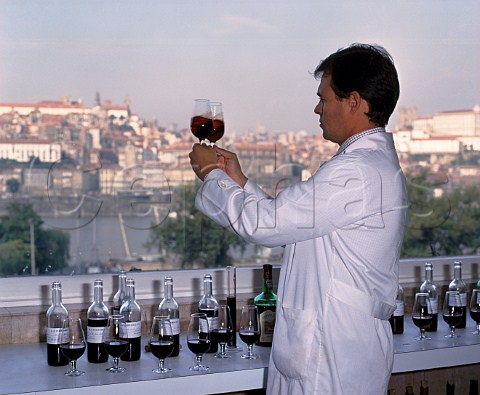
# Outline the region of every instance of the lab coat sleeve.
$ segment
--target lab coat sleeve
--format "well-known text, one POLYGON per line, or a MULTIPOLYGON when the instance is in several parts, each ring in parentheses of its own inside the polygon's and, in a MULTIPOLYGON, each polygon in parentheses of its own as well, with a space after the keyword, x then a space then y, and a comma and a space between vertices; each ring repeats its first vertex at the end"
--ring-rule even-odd
POLYGON ((339 228, 363 226, 367 223, 374 226, 382 226, 381 216, 376 216, 381 210, 381 204, 375 200, 375 193, 366 193, 378 181, 371 175, 366 175, 361 167, 353 163, 341 163, 334 166, 327 163, 309 180, 295 184, 283 190, 274 198, 269 197, 249 181, 245 188, 241 188, 225 173, 218 169, 211 172, 198 192, 196 198, 196 207, 206 215, 224 227, 230 228, 246 240, 252 243, 275 247, 322 236, 339 228))

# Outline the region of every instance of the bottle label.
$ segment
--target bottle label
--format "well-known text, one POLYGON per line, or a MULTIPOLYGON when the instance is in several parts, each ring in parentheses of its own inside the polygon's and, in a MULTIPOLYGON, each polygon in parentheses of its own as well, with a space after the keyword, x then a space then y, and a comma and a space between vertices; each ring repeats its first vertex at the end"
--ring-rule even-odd
POLYGON ((104 327, 95 327, 87 326, 87 342, 89 343, 93 343, 98 344, 103 342, 103 333, 104 327))
POLYGON ((208 322, 210 330, 211 331, 215 329, 218 329, 218 317, 207 317, 208 322))
POLYGON ((62 342, 62 335, 64 332, 67 336, 69 332, 68 328, 65 329, 61 328, 52 328, 48 327, 46 331, 46 338, 47 344, 61 344, 62 342))
POLYGON ((201 319, 200 318, 199 323, 200 332, 204 333, 208 333, 210 328, 209 327, 209 323, 207 318, 207 320, 203 319, 201 319))
POLYGON ((122 330, 123 328, 123 333, 122 337, 131 339, 132 338, 137 338, 141 336, 141 321, 138 321, 134 322, 128 322, 123 325, 122 330))
POLYGON ((468 306, 467 305, 467 293, 460 293, 461 306, 464 307, 468 306))
POLYGON ((438 312, 438 299, 436 298, 429 298, 430 302, 429 311, 429 313, 433 314, 437 314, 438 312))
POLYGON ((397 317, 398 316, 404 316, 404 301, 398 300, 396 300, 396 308, 393 314, 393 315, 397 317))
POLYGON ((273 341, 273 337, 276 315, 276 313, 271 310, 266 310, 259 315, 261 334, 259 341, 262 343, 270 343, 273 341))
POLYGON ((173 335, 177 335, 180 334, 180 322, 179 318, 170 318, 171 325, 172 329, 173 335))

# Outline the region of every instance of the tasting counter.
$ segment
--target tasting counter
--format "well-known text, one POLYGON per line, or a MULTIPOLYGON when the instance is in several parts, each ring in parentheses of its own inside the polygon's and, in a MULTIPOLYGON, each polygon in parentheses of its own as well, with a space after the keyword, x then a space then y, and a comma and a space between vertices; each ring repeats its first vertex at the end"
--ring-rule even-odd
MULTIPOLYGON (((0 394, 32 394, 115 395, 140 393, 144 395, 153 394, 172 394, 193 395, 216 394, 262 388, 266 387, 268 361, 270 352, 269 348, 255 346, 254 350, 260 357, 256 360, 243 360, 239 352, 232 353, 232 358, 222 360, 214 358, 212 354, 204 354, 204 364, 211 368, 207 373, 190 372, 189 367, 194 364, 195 357, 186 346, 185 338, 181 338, 182 349, 179 356, 174 358, 167 358, 165 365, 173 370, 165 375, 154 374, 151 370, 157 366, 157 359, 150 353, 143 352, 140 361, 119 363, 128 369, 124 374, 114 374, 104 371, 112 362, 97 364, 87 363, 86 354, 79 359, 77 366, 80 370, 84 370, 86 374, 79 377, 67 377, 63 374, 69 366, 55 367, 48 366, 46 362, 46 343, 0 345, 0 394)), ((411 324, 411 318, 407 316, 405 320, 405 331, 403 335, 394 335, 395 358, 393 372, 400 373, 475 364, 480 364, 480 336, 471 335, 475 328, 473 321, 468 320, 467 328, 456 330, 461 337, 455 339, 447 339, 443 336, 448 332, 448 327, 440 317, 439 321, 438 332, 429 334, 433 339, 420 343, 414 339, 419 330, 411 324)), ((237 345, 247 348, 239 339, 237 345)))

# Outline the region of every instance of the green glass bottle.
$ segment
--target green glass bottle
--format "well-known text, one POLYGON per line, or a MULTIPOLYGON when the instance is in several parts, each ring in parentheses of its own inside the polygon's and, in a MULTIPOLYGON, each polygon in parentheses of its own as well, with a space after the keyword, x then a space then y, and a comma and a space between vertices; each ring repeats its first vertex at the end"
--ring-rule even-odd
POLYGON ((272 265, 266 263, 263 267, 263 285, 262 292, 254 298, 254 304, 257 306, 259 314, 259 321, 261 334, 257 344, 263 346, 271 347, 272 343, 276 316, 276 309, 277 295, 273 292, 272 269, 272 265))

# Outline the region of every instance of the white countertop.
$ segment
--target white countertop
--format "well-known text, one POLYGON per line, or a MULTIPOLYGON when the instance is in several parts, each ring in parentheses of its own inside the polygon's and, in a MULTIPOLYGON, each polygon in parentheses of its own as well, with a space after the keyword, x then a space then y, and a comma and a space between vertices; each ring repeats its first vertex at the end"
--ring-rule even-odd
MULTIPOLYGON (((141 360, 134 362, 120 362, 121 366, 127 367, 127 372, 122 374, 112 374, 104 371, 112 363, 92 364, 87 362, 86 353, 79 360, 77 365, 80 370, 84 370, 86 374, 79 377, 66 377, 63 373, 67 370, 67 366, 53 367, 46 365, 46 343, 7 345, 0 346, 0 395, 9 394, 43 394, 114 395, 139 393, 143 395, 165 393, 192 395, 202 395, 245 390, 265 387, 270 348, 254 346, 254 350, 261 358, 252 361, 241 359, 241 353, 232 353, 232 358, 221 360, 214 358, 212 354, 205 354, 204 361, 211 369, 206 373, 197 373, 189 370, 189 366, 194 364, 194 355, 187 348, 183 338, 182 349, 178 357, 166 359, 165 365, 173 370, 166 375, 153 374, 152 369, 157 366, 157 359, 149 353, 142 353, 141 360)), ((405 334, 394 336, 395 355, 393 372, 397 373, 476 363, 480 363, 480 336, 470 334, 475 328, 473 321, 467 320, 467 328, 456 330, 462 336, 455 340, 443 338, 449 329, 440 316, 438 331, 434 333, 428 333, 433 339, 422 343, 415 340, 418 330, 411 322, 410 316, 405 318, 405 334)), ((247 348, 239 339, 237 344, 247 348)))

